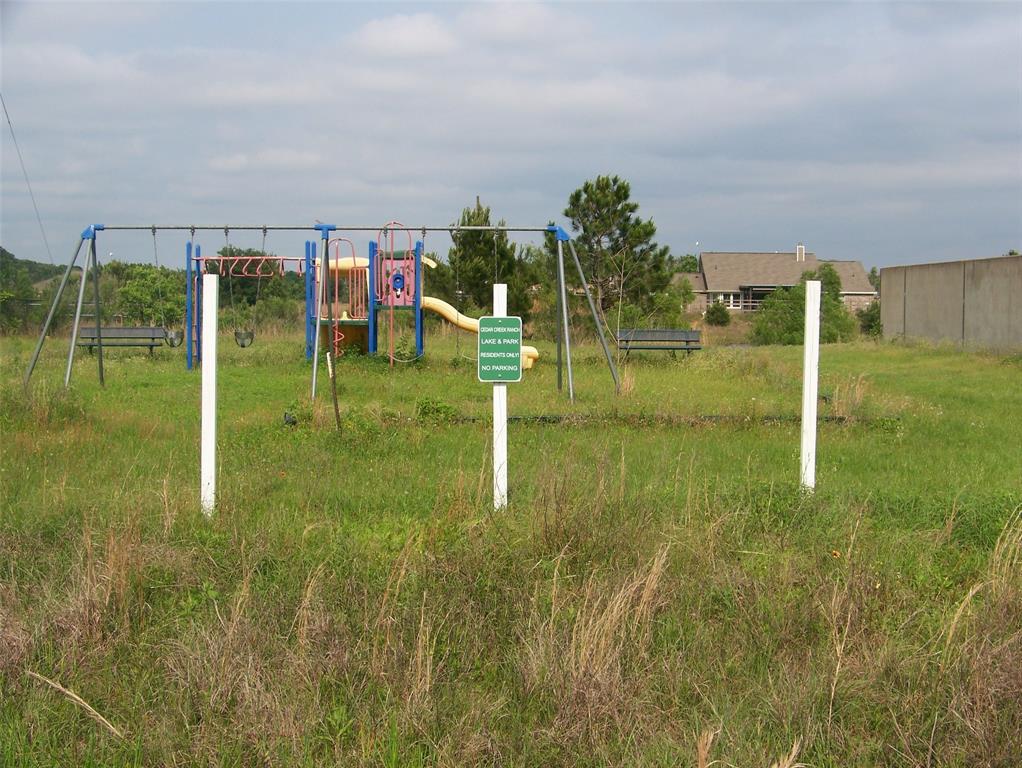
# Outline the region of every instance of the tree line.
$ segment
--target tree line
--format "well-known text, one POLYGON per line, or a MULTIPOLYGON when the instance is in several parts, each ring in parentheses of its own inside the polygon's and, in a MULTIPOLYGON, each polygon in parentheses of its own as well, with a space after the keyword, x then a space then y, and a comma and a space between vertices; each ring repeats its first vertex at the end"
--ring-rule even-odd
MULTIPOLYGON (((684 322, 684 308, 694 299, 690 284, 672 285, 671 276, 679 270, 696 271, 695 256, 672 257, 668 247, 657 244, 655 222, 640 217, 628 183, 617 176, 598 176, 570 194, 564 215, 570 220, 574 242, 595 300, 600 319, 608 328, 663 323, 676 326, 684 322)), ((480 315, 489 309, 493 282, 507 282, 509 310, 534 323, 536 332, 553 331, 556 284, 555 240, 549 234, 542 245, 512 243, 507 232, 457 231, 457 227, 504 225, 478 197, 452 224, 453 242, 444 258, 432 253, 439 266, 425 276, 425 290, 450 302, 465 314, 480 315)), ((127 323, 181 326, 184 306, 184 270, 114 261, 101 266, 100 291, 104 320, 127 323)), ((19 261, 5 250, 0 272, 0 330, 12 333, 40 323, 50 304, 60 266, 38 271, 43 265, 19 261), (38 279, 52 278, 37 288, 38 279)), ((275 280, 228 279, 223 302, 236 323, 255 322, 261 319, 294 317, 301 321, 304 283, 296 273, 286 273, 275 280)), ((75 272, 55 318, 58 325, 69 320, 81 271, 75 272)), ((581 284, 569 258, 565 273, 571 296, 568 303, 574 313, 584 309, 576 296, 581 284)), ((262 256, 258 250, 223 247, 220 255, 262 256)))

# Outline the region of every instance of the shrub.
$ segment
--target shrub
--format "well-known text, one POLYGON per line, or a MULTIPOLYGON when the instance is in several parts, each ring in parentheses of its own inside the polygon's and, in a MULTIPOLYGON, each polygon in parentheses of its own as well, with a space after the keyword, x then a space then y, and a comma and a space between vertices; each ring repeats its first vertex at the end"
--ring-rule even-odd
POLYGON ((451 423, 457 420, 458 413, 455 407, 439 399, 427 397, 419 397, 415 403, 415 419, 420 422, 437 424, 442 423, 451 423))
POLYGON ((855 334, 855 320, 845 307, 840 296, 841 282, 832 266, 823 263, 817 271, 804 273, 800 284, 788 289, 778 289, 765 299, 754 320, 751 338, 754 344, 770 344, 797 345, 803 343, 804 333, 805 299, 805 284, 807 279, 818 279, 822 282, 820 343, 832 343, 851 340, 855 334))
POLYGON ((726 326, 730 324, 731 316, 727 308, 721 302, 714 302, 707 310, 705 314, 705 320, 708 325, 715 326, 726 326))
POLYGON ((856 310, 856 315, 859 321, 861 334, 876 338, 882 336, 882 329, 880 305, 879 300, 873 300, 867 308, 856 310))

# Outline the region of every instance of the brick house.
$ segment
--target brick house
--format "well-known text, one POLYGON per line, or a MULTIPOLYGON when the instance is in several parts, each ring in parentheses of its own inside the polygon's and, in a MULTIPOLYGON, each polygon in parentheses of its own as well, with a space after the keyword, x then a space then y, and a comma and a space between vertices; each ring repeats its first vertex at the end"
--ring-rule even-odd
POLYGON ((820 264, 826 263, 833 267, 841 279, 841 295, 846 307, 852 311, 868 306, 877 296, 860 261, 822 261, 799 244, 794 252, 702 252, 699 259, 700 273, 679 273, 674 276, 675 283, 688 279, 697 297, 689 309, 704 311, 709 304, 719 301, 731 310, 748 311, 758 309, 764 298, 777 289, 797 285, 805 271, 816 271, 820 264))

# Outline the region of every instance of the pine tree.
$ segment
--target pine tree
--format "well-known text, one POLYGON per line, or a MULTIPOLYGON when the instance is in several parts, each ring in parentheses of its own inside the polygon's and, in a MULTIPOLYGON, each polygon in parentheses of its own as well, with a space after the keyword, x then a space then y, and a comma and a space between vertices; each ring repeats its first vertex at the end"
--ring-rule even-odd
POLYGON ((575 245, 599 309, 604 315, 614 304, 631 303, 648 312, 655 295, 667 287, 671 278, 669 249, 654 242, 656 227, 652 220, 643 220, 637 214, 638 204, 630 200, 630 184, 617 176, 599 176, 572 193, 564 213, 571 221, 571 228, 576 232, 575 245))
MULTIPOLYGON (((491 208, 482 205, 478 196, 474 207, 464 209, 452 235, 453 245, 448 254, 448 262, 458 290, 479 309, 486 308, 492 304, 492 284, 502 282, 508 284, 508 309, 510 314, 526 315, 529 308, 527 285, 520 278, 514 243, 510 242, 507 231, 457 231, 457 226, 491 226, 491 208)), ((506 226, 505 220, 500 220, 496 226, 506 226)))

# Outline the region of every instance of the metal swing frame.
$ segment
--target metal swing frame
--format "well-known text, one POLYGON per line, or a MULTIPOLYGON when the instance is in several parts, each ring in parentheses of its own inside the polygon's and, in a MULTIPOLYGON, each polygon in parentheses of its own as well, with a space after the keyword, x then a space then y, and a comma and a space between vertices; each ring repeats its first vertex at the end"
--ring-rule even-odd
MULTIPOLYGON (((69 386, 80 312, 84 297, 84 285, 90 265, 93 271, 95 314, 95 334, 99 380, 101 385, 105 385, 103 358, 102 328, 96 238, 99 231, 151 231, 155 234, 158 230, 189 231, 194 239, 195 231, 258 231, 264 234, 269 231, 319 232, 322 244, 321 252, 326 260, 330 257, 328 247, 332 232, 380 232, 380 226, 317 224, 311 225, 249 225, 233 226, 211 225, 116 225, 91 224, 83 231, 63 274, 23 379, 24 385, 28 386, 69 278, 85 243, 89 243, 79 294, 65 377, 65 387, 69 386)), ((463 231, 490 231, 495 235, 500 232, 549 233, 555 237, 557 261, 558 332, 557 337, 557 387, 562 390, 562 345, 570 400, 574 402, 574 385, 571 355, 570 330, 563 244, 567 243, 582 286, 616 391, 620 391, 620 379, 575 247, 571 237, 562 227, 551 224, 539 227, 519 227, 503 225, 433 226, 406 227, 410 231, 457 233, 463 231)), ((315 359, 312 368, 312 398, 315 399, 319 343, 313 349, 315 359)), ((320 278, 317 293, 326 291, 328 280, 320 278)), ((275 257, 283 269, 283 257, 275 257)), ((328 308, 328 314, 332 315, 332 308, 328 308)))

